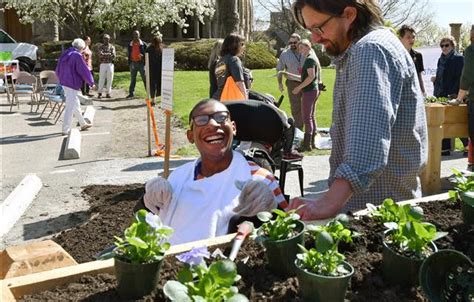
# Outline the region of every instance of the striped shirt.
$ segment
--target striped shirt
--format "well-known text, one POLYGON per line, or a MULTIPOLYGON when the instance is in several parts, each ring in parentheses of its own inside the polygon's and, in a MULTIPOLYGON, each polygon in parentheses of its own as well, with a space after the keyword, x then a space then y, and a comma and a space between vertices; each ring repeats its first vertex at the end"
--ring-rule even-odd
MULTIPOLYGON (((290 50, 292 48, 287 48, 281 53, 276 69, 277 71, 281 71, 285 70, 290 73, 298 75, 301 74, 302 67, 305 60, 304 56, 297 51, 290 50)), ((288 75, 288 79, 291 80, 300 82, 300 79, 295 78, 288 75)))
POLYGON ((333 147, 330 158, 330 184, 337 178, 350 181, 354 195, 348 202, 344 211, 364 208, 366 203, 380 204, 385 198, 392 198, 396 201, 420 197, 421 189, 419 174, 427 159, 427 131, 425 110, 416 72, 413 61, 398 39, 389 30, 380 28, 372 31, 354 43, 341 55, 336 60, 336 80, 334 90, 334 100, 331 133, 333 147))
MULTIPOLYGON (((275 202, 282 208, 287 208, 288 204, 283 194, 276 179, 273 174, 269 171, 261 167, 257 164, 252 161, 248 161, 250 168, 251 172, 252 180, 256 180, 263 181, 267 185, 268 185, 270 189, 273 193, 275 202)), ((196 166, 195 175, 195 180, 206 178, 200 172, 200 163, 196 166)))

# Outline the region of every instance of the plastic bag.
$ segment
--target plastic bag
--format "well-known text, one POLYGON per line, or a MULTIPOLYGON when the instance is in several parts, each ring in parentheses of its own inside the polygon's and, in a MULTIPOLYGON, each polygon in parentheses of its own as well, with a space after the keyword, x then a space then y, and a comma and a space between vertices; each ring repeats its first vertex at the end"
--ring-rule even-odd
POLYGON ((234 101, 245 100, 246 98, 245 96, 239 88, 232 77, 233 76, 228 76, 225 83, 223 90, 221 94, 220 101, 224 102, 225 101, 234 101))

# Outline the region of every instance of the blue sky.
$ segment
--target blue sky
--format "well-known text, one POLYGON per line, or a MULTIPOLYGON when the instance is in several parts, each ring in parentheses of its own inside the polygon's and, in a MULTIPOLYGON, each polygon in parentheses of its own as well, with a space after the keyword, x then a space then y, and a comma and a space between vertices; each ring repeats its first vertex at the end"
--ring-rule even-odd
POLYGON ((432 8, 435 14, 434 19, 436 23, 440 26, 444 28, 448 28, 450 23, 461 23, 465 24, 468 23, 473 24, 474 20, 474 0, 431 0, 432 8))

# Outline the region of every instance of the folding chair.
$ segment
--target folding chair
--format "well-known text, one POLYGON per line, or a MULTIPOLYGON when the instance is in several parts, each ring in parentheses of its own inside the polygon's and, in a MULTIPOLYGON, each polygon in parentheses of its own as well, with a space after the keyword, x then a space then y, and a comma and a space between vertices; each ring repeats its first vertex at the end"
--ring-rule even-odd
MULTIPOLYGON (((38 111, 40 104, 41 101, 46 100, 45 95, 48 94, 53 94, 57 84, 59 83, 59 81, 56 75, 55 71, 49 70, 45 70, 40 72, 39 77, 38 90, 39 96, 39 100, 38 105, 36 109, 36 113, 38 111)), ((47 104, 51 105, 51 103, 48 99, 47 104)))
POLYGON ((65 99, 64 92, 61 85, 57 84, 56 84, 55 88, 53 92, 54 93, 45 93, 44 96, 47 102, 44 107, 42 112, 41 113, 40 118, 42 117, 45 111, 48 106, 54 104, 49 114, 46 118, 46 120, 48 120, 54 112, 56 109, 56 113, 53 119, 55 119, 55 125, 59 119, 60 116, 64 110, 64 105, 65 99))
POLYGON ((36 77, 26 72, 20 72, 18 73, 14 73, 12 77, 13 80, 12 102, 10 106, 10 111, 12 111, 13 105, 16 103, 19 109, 19 101, 18 96, 29 96, 31 100, 30 112, 32 112, 33 104, 37 102, 37 95, 36 97, 37 89, 37 81, 36 77))

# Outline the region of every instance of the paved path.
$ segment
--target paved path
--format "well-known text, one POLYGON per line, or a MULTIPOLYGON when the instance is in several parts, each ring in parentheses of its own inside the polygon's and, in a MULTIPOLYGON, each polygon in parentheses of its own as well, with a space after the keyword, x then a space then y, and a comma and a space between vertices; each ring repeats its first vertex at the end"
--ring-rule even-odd
MULTIPOLYGON (((39 240, 81 222, 88 205, 81 196, 82 187, 92 184, 121 184, 142 183, 161 172, 163 167, 163 160, 159 158, 127 158, 110 156, 106 150, 112 139, 114 110, 97 110, 93 128, 83 133, 81 159, 64 161, 59 160, 59 152, 65 138, 61 136, 61 120, 56 125, 39 118, 39 114, 29 114, 29 105, 22 104, 19 111, 14 107, 14 113, 10 113, 3 94, 0 99, 1 138, 0 142, 1 166, 1 196, 2 202, 28 173, 34 173, 40 177, 44 185, 40 192, 29 208, 6 236, 0 241, 0 249, 30 240, 39 240)), ((303 159, 305 196, 315 197, 327 189, 327 178, 329 169, 328 156, 308 156, 303 159)), ((442 159, 442 176, 448 176, 452 167, 464 169, 468 160, 456 152, 453 156, 442 159)), ((299 189, 296 171, 288 173, 285 191, 292 196, 299 196, 299 189)), ((173 160, 170 167, 176 167, 192 159, 173 160)))

